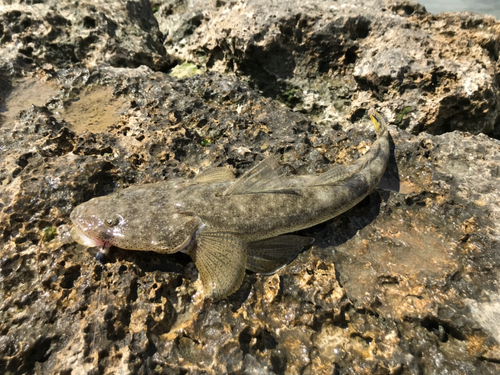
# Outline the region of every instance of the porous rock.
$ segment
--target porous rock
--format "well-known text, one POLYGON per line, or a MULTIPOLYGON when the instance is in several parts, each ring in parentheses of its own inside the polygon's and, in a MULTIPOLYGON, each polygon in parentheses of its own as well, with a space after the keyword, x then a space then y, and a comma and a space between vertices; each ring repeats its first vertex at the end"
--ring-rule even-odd
POLYGON ((68 68, 74 66, 84 66, 107 65, 123 67, 137 67, 145 65, 158 70, 167 69, 170 62, 162 45, 162 38, 148 0, 110 1, 50 1, 35 1, 28 7, 24 1, 6 1, 0 2, 0 43, 2 47, 2 55, 0 61, 14 65, 22 65, 25 69, 31 67, 40 67, 46 64, 52 64, 60 68, 68 68))
MULTIPOLYGON (((206 29, 207 40, 220 31, 246 36, 238 40, 220 36, 204 50, 208 61, 221 55, 220 65, 244 75, 240 78, 212 71, 182 79, 171 77, 154 64, 135 68, 135 64, 98 59, 92 67, 83 56, 69 69, 67 57, 60 53, 46 65, 47 54, 41 51, 40 59, 20 60, 18 50, 0 68, 0 235, 0 373, 77 374, 126 373, 203 374, 208 373, 309 374, 417 374, 421 373, 496 374, 500 371, 499 293, 500 141, 482 133, 490 125, 478 126, 496 110, 494 75, 498 73, 497 21, 469 14, 432 16, 411 2, 332 2, 326 10, 324 2, 276 3, 265 11, 251 8, 260 2, 215 2, 213 10, 198 8, 198 22, 179 21, 170 25, 179 32, 164 42, 178 45, 179 56, 201 40, 197 32, 224 15, 228 25, 206 29), (271 277, 248 272, 239 291, 219 301, 204 300, 196 268, 185 254, 163 255, 113 249, 101 266, 94 260, 95 250, 75 244, 69 235, 69 214, 77 204, 128 186, 180 177, 189 178, 210 167, 226 165, 240 175, 268 155, 278 155, 287 173, 322 173, 335 163, 350 162, 366 151, 374 138, 364 111, 375 103, 392 124, 393 156, 379 189, 343 215, 301 233, 315 238, 314 246, 271 277), (455 88, 448 101, 461 114, 470 114, 459 99, 468 95, 456 67, 444 64, 443 69, 456 72, 452 78, 425 75, 435 90, 421 102, 417 95, 422 89, 413 73, 421 58, 409 63, 403 79, 410 87, 398 93, 384 89, 400 81, 391 71, 391 53, 408 57, 416 51, 401 47, 428 33, 438 51, 446 43, 450 56, 460 52, 461 39, 435 32, 440 27, 473 37, 470 42, 485 73, 472 93, 478 104, 492 92, 485 116, 459 126, 429 104, 442 108, 447 83, 455 88), (327 94, 309 96, 311 107, 300 107, 302 91, 289 91, 289 82, 307 86, 326 79, 327 94), (287 69, 290 59, 266 60, 277 46, 293 46, 289 54, 302 68, 287 69), (313 108, 335 107, 335 94, 341 96, 345 107, 327 122, 320 109, 312 121, 313 108), (255 79, 260 70, 285 103, 277 102, 255 79), (432 127, 424 119, 435 115, 443 121, 432 127), (397 110, 407 105, 413 109, 399 120, 397 110), (277 78, 279 60, 289 76, 277 78), (245 25, 234 23, 234 19, 247 20, 245 25), (331 77, 344 84, 331 85, 331 77)), ((177 20, 194 18, 174 2, 158 6, 163 15, 178 14, 177 20)), ((43 4, 23 7, 16 19, 44 16, 43 4)), ((29 32, 10 27, 11 39, 24 40, 29 32)), ((14 4, 0 9, 2 19, 9 19, 14 4)), ((113 7, 107 7, 98 17, 116 18, 113 7)), ((1 53, 11 50, 10 40, 0 40, 1 53)), ((151 11, 144 13, 153 30, 157 27, 151 11)), ((73 26, 65 22, 60 35, 70 35, 73 26)), ((216 66, 195 61, 205 70, 215 70, 216 66)))
POLYGON ((319 122, 337 121, 344 125, 349 124, 344 112, 357 119, 358 111, 374 100, 382 102, 392 113, 392 121, 414 133, 424 131, 434 134, 441 134, 455 129, 500 135, 498 64, 500 25, 494 17, 463 13, 447 15, 432 15, 426 12, 424 7, 413 1, 372 0, 336 1, 297 0, 270 3, 266 0, 219 2, 205 8, 195 2, 178 0, 161 6, 157 14, 160 29, 168 36, 163 44, 170 53, 195 62, 209 70, 232 71, 245 77, 265 95, 282 100, 297 110, 310 114, 319 122))

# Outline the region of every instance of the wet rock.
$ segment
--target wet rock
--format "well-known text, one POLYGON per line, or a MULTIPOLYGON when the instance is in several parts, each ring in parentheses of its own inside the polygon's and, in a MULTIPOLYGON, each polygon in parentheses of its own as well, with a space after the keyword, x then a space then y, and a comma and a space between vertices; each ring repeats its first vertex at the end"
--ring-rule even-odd
POLYGON ((357 2, 325 4, 321 2, 279 3, 260 10, 255 3, 221 1, 194 10, 181 1, 157 4, 156 12, 168 52, 189 58, 209 72, 181 79, 162 73, 164 57, 157 43, 153 10, 138 2, 135 14, 125 13, 123 6, 82 4, 82 12, 96 12, 94 35, 112 45, 106 58, 96 57, 105 48, 79 54, 50 53, 50 45, 36 43, 30 56, 11 46, 24 46, 52 24, 56 37, 72 46, 85 19, 68 4, 5 5, 1 11, 0 48, 3 53, 0 69, 0 183, 0 373, 76 374, 139 373, 375 374, 413 374, 424 373, 497 374, 500 370, 499 293, 500 141, 478 132, 496 134, 497 23, 491 18, 468 15, 431 16, 413 2, 357 2), (323 173, 336 163, 352 162, 368 149, 374 137, 365 113, 375 103, 392 123, 393 155, 381 187, 353 209, 330 221, 302 232, 315 238, 315 245, 273 276, 247 273, 239 291, 219 301, 203 300, 198 273, 187 254, 166 255, 112 249, 101 265, 95 259, 96 250, 75 244, 69 235, 69 214, 77 204, 128 186, 180 177, 189 178, 210 167, 227 165, 240 175, 270 154, 277 155, 287 174, 323 173), (121 19, 117 30, 127 30, 120 40, 110 38, 102 22, 121 19), (432 68, 419 79, 421 52, 426 54, 432 68), (143 51, 145 58, 117 59, 122 51, 143 51), (224 75, 213 70, 233 70, 243 77, 224 75), (450 63, 456 56, 462 67, 450 63))

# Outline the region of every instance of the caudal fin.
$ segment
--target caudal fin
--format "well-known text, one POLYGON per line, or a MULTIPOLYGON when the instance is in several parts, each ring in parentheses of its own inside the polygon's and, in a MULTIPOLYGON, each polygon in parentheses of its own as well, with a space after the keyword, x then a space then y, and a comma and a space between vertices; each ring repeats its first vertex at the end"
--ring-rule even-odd
POLYGON ((385 120, 382 115, 379 114, 376 110, 372 108, 372 109, 369 110, 369 115, 372 122, 374 126, 376 133, 379 138, 387 132, 387 125, 385 120))

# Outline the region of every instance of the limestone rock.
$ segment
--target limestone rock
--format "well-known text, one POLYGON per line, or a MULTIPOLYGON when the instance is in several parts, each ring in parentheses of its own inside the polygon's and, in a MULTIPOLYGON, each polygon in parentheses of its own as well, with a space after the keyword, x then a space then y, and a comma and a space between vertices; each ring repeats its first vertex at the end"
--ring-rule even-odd
POLYGON ((162 37, 148 0, 112 1, 58 1, 44 0, 27 6, 24 1, 3 1, 0 13, 0 42, 2 49, 1 60, 23 66, 41 67, 45 64, 51 64, 61 68, 68 68, 74 66, 87 66, 106 65, 136 68, 143 64, 158 70, 166 69, 170 62, 161 43, 162 37))
POLYGON ((220 2, 219 6, 203 7, 196 2, 179 0, 162 6, 158 14, 160 29, 169 35, 172 27, 175 31, 164 43, 167 50, 179 58, 193 61, 209 70, 232 71, 245 77, 265 95, 282 100, 295 109, 312 115, 316 121, 326 123, 337 121, 347 127, 345 112, 355 118, 359 115, 358 110, 374 100, 382 102, 392 113, 391 119, 401 127, 415 133, 423 131, 438 135, 455 129, 499 135, 498 52, 500 48, 500 25, 494 17, 471 14, 431 15, 420 4, 410 1, 359 0, 344 2, 332 2, 292 0, 283 3, 264 0, 220 2), (172 25, 181 20, 184 27, 172 25))
POLYGON ((30 5, 7 2, 0 11, 0 372, 14 374, 226 374, 344 374, 417 374, 421 373, 496 374, 500 372, 499 292, 500 256, 500 143, 498 139, 498 22, 491 18, 462 14, 431 16, 414 1, 334 1, 270 2, 253 1, 184 2, 146 3, 46 2, 30 5), (380 188, 344 215, 302 232, 316 239, 314 246, 276 274, 268 276, 247 272, 242 287, 228 298, 216 301, 202 299, 197 271, 187 254, 166 255, 112 249, 102 265, 94 260, 96 250, 75 244, 69 235, 71 209, 83 202, 128 186, 180 177, 189 178, 210 167, 226 165, 240 175, 270 154, 278 155, 287 174, 323 173, 336 163, 349 163, 367 150, 375 137, 365 113, 373 105, 388 117, 394 152, 380 188), (179 60, 189 58, 203 73, 180 79, 164 73, 168 58, 162 47, 179 60), (93 48, 80 43, 92 34, 93 48), (104 25, 116 24, 115 38, 104 25), (166 37, 160 46, 159 28, 166 37))

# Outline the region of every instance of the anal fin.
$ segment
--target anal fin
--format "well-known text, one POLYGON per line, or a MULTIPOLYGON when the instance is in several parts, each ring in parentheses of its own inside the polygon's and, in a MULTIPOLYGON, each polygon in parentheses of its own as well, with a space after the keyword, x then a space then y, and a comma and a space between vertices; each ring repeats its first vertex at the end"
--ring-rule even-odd
POLYGON ((232 234, 215 232, 204 233, 202 232, 197 237, 196 241, 197 245, 192 249, 187 252, 193 260, 199 272, 206 296, 214 298, 223 298, 235 292, 240 286, 244 278, 247 258, 247 250, 245 242, 232 234))
POLYGON ((292 261, 298 254, 302 250, 313 243, 314 239, 310 237, 306 237, 295 235, 283 235, 272 238, 253 242, 247 244, 248 253, 247 258, 247 268, 252 271, 265 274, 271 274, 276 272, 292 261))

